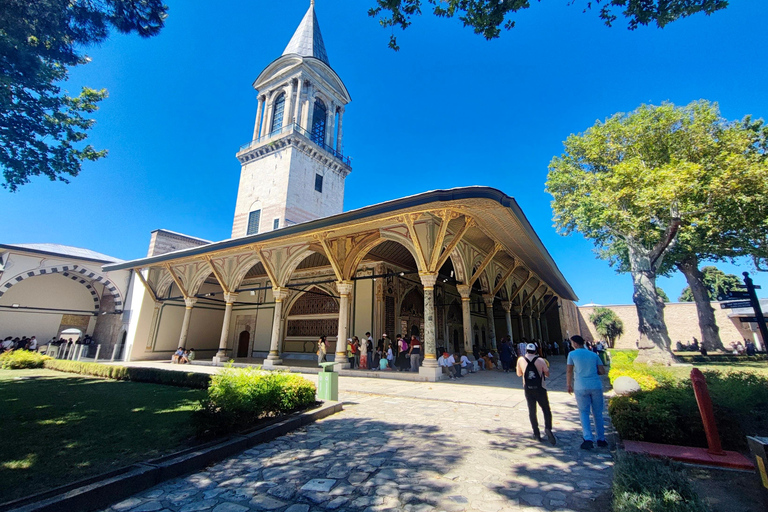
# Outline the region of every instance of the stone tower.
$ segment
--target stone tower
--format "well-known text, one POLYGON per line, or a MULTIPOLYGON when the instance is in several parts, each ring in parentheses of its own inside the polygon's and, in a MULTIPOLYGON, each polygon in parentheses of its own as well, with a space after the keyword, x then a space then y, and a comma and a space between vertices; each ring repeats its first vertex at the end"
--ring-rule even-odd
POLYGON ((240 148, 237 157, 242 166, 232 232, 232 238, 265 232, 343 212, 344 180, 351 171, 350 158, 343 156, 342 125, 344 109, 351 99, 343 82, 330 66, 312 1, 308 10, 281 56, 266 67, 252 85, 258 92, 258 108, 252 141, 240 148))

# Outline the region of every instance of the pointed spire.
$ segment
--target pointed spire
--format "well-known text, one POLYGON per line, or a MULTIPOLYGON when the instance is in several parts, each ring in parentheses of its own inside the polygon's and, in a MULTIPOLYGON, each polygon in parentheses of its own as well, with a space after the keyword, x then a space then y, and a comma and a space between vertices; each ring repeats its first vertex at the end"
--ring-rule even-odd
POLYGON ((330 66, 314 8, 314 0, 311 0, 309 8, 283 53, 283 55, 296 54, 307 57, 313 57, 318 59, 330 66))

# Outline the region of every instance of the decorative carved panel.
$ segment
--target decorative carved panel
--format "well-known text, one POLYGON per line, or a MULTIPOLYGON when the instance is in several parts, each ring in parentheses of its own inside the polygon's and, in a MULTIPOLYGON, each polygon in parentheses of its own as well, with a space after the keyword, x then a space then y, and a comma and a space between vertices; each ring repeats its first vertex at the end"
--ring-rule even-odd
POLYGON ((335 336, 338 331, 338 319, 314 319, 310 320, 288 320, 286 332, 286 337, 299 337, 310 336, 318 338, 322 335, 329 336, 335 336))
POLYGON ((290 311, 289 316, 304 315, 309 315, 339 313, 339 306, 335 299, 328 295, 323 291, 315 287, 297 299, 290 311))
POLYGON ((394 336, 395 332, 395 298, 391 296, 385 296, 385 332, 387 332, 389 336, 394 336))

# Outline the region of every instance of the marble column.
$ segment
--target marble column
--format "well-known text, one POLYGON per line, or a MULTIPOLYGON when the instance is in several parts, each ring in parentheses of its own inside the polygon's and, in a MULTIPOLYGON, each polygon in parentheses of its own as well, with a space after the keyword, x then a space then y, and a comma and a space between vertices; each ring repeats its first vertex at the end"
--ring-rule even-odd
POLYGON ((343 124, 342 122, 343 118, 344 110, 343 108, 339 110, 338 130, 336 144, 336 149, 337 153, 342 154, 342 138, 343 130, 342 132, 343 124))
POLYGON ((283 128, 287 127, 292 123, 293 107, 294 102, 293 99, 293 95, 295 90, 295 86, 292 80, 289 85, 289 86, 284 105, 283 121, 282 126, 283 128))
POLYGON ((339 304, 340 304, 339 311, 338 331, 335 358, 335 362, 342 362, 336 368, 349 368, 349 364, 346 352, 346 345, 348 337, 350 298, 353 287, 353 281, 338 281, 335 283, 340 297, 339 304))
POLYGON ((335 104, 332 103, 329 107, 327 112, 326 131, 325 144, 327 148, 332 149, 334 141, 335 119, 335 104))
POLYGON ((512 303, 509 301, 502 301, 502 306, 505 312, 505 317, 507 328, 508 336, 510 337, 510 341, 514 344, 514 338, 512 324, 511 315, 512 303))
POLYGON ((255 141, 259 139, 262 118, 264 106, 265 97, 261 94, 258 98, 258 105, 255 125, 254 130, 253 139, 251 140, 255 141))
POLYGON ((531 312, 528 316, 531 339, 531 340, 535 340, 535 333, 533 323, 533 315, 531 312))
POLYGON ((429 381, 437 381, 442 375, 442 369, 438 366, 435 354, 436 350, 436 328, 434 298, 434 288, 437 278, 437 273, 420 273, 420 279, 423 286, 424 296, 424 331, 422 341, 422 347, 424 351, 424 360, 418 373, 429 381))
POLYGON ((290 292, 287 288, 273 287, 273 296, 275 301, 272 332, 271 337, 270 351, 268 357, 264 361, 263 366, 268 368, 278 365, 282 365, 282 361, 280 357, 280 346, 282 330, 282 325, 283 301, 289 296, 290 292))
POLYGON ((192 310, 197 300, 196 298, 185 298, 185 310, 180 334, 179 343, 180 347, 186 348, 186 342, 188 334, 192 310))
POLYGON ((536 318, 536 324, 538 332, 538 339, 543 340, 542 328, 541 327, 540 315, 541 314, 537 313, 536 318))
POLYGON ((494 319, 493 310, 494 296, 487 294, 483 295, 483 300, 486 306, 486 314, 487 318, 489 335, 489 339, 492 349, 495 350, 497 349, 497 345, 495 329, 495 323, 494 319))
MULTIPOLYGON (((218 351, 214 358, 214 363, 223 363, 227 358, 227 349, 229 333, 229 329, 233 305, 238 295, 237 293, 224 293, 225 305, 225 309, 219 347, 218 351)), ((233 359, 237 354, 232 354, 233 359)))
POLYGON ((521 342, 523 338, 528 338, 525 334, 524 322, 523 318, 522 307, 518 313, 518 324, 520 336, 520 337, 521 342))
POLYGON ((473 343, 472 336, 471 315, 470 304, 471 286, 464 284, 458 284, 457 289, 461 295, 462 315, 462 320, 464 343, 464 348, 470 358, 474 359, 472 349, 473 343))
POLYGON ((304 87, 302 79, 299 79, 298 82, 297 91, 293 113, 293 117, 292 121, 303 128, 306 128, 301 125, 302 105, 303 107, 302 99, 303 89, 304 87))
POLYGON ((268 137, 271 133, 271 128, 273 112, 273 107, 274 101, 272 100, 265 101, 265 108, 262 126, 261 131, 261 138, 264 139, 268 137))

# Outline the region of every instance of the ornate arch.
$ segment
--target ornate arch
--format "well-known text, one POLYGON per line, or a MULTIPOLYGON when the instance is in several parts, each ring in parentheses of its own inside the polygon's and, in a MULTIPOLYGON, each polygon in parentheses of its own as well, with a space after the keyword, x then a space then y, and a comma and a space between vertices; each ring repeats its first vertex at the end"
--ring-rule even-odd
POLYGON ((27 271, 10 278, 0 289, 0 297, 15 285, 29 278, 49 274, 60 274, 73 280, 83 285, 93 297, 95 311, 100 310, 100 299, 92 284, 99 283, 104 286, 104 290, 113 296, 115 308, 121 310, 123 303, 122 295, 117 287, 105 276, 100 273, 78 264, 64 265, 50 266, 27 271))

